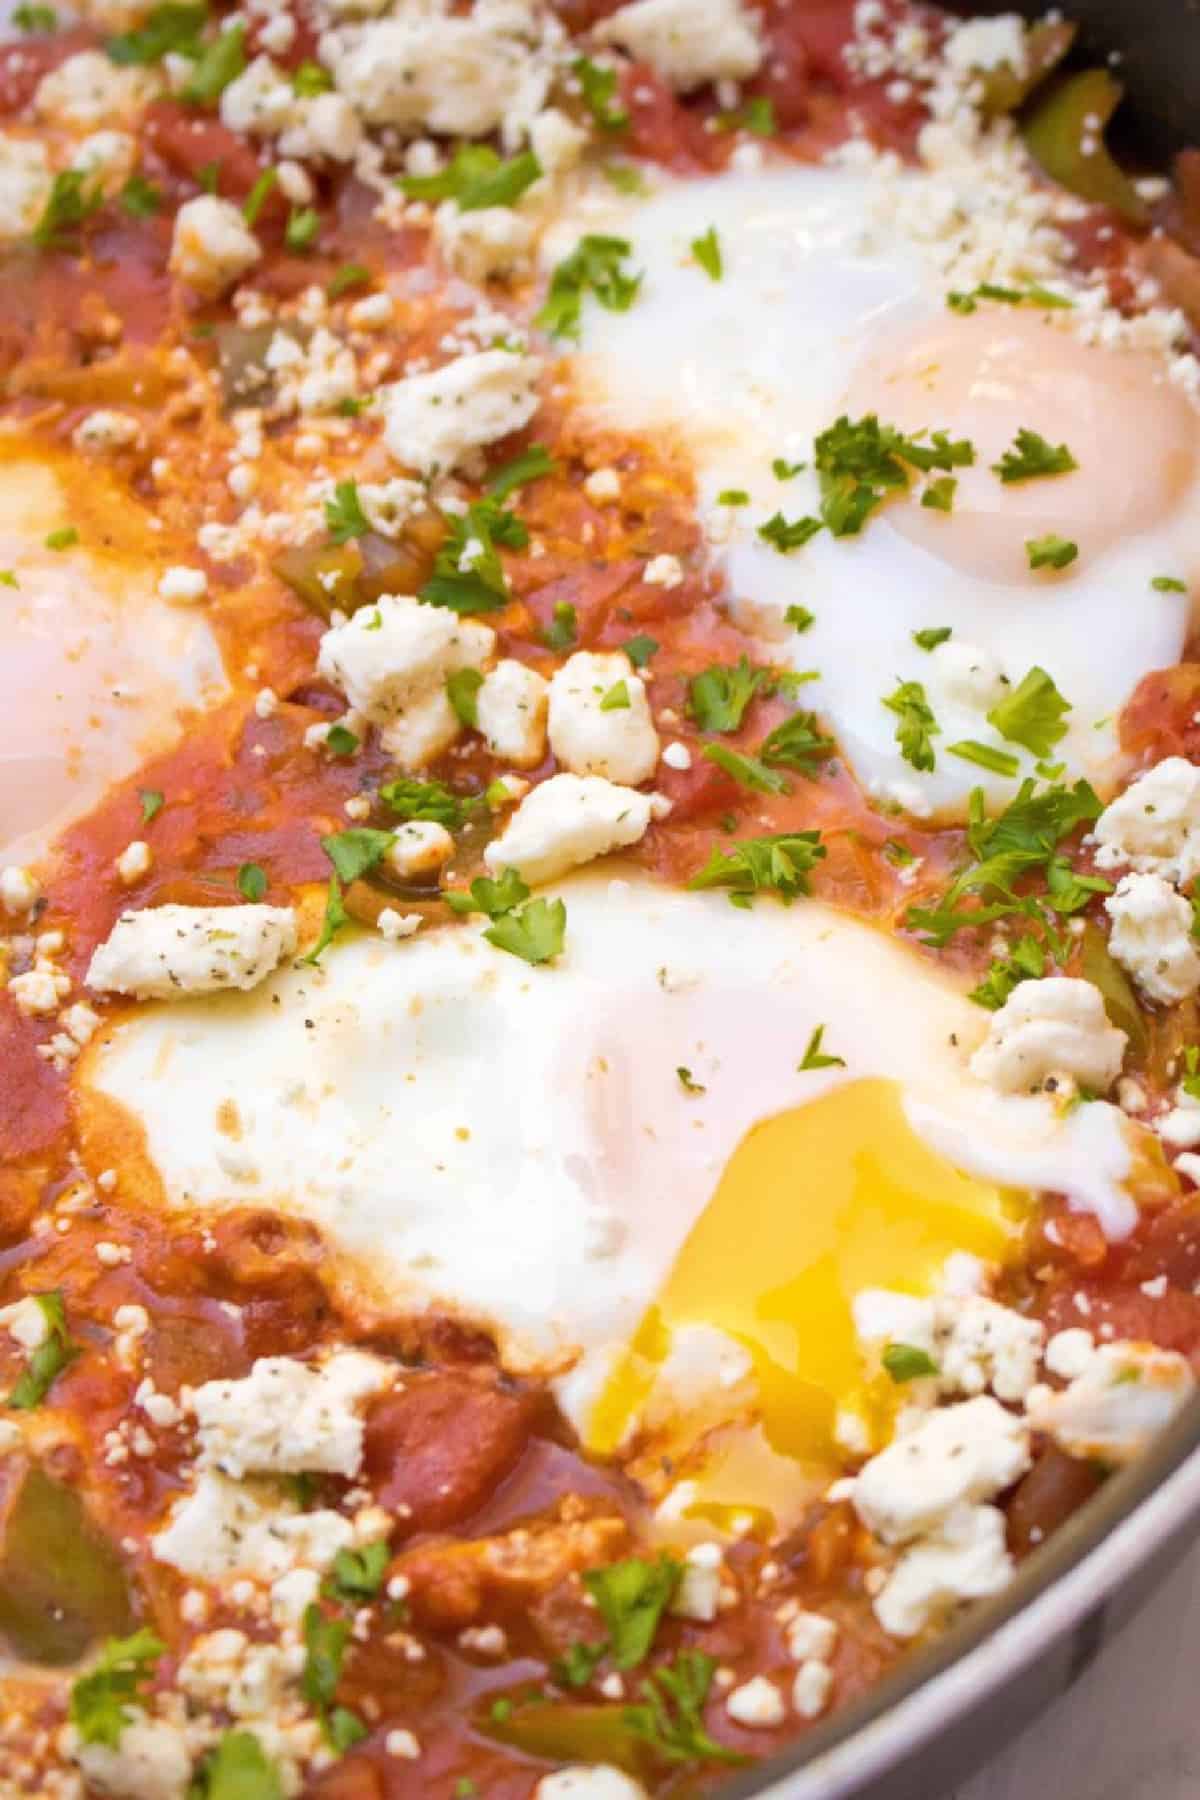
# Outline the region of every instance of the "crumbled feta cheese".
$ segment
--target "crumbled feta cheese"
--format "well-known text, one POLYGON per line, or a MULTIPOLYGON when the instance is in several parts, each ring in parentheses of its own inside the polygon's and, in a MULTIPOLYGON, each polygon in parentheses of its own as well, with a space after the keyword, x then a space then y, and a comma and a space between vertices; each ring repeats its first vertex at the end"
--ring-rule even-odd
POLYGON ((157 589, 159 596, 170 603, 179 604, 192 604, 204 598, 208 591, 208 577, 203 569, 176 564, 167 570, 159 580, 157 589))
POLYGON ((335 162, 350 162, 356 157, 363 140, 362 124, 352 104, 342 93, 326 92, 298 103, 292 122, 279 138, 279 148, 286 155, 304 158, 323 157, 335 162))
POLYGON ((529 129, 530 145, 545 175, 551 177, 563 174, 577 164, 588 141, 588 133, 569 119, 566 114, 553 106, 540 111, 531 121, 529 129))
POLYGON ((792 1706, 798 1716, 810 1720, 819 1716, 828 1706, 833 1684, 833 1674, 827 1663, 820 1660, 807 1660, 802 1663, 795 1676, 792 1688, 792 1706))
POLYGON ((361 1464, 363 1437, 361 1404, 391 1383, 391 1369, 377 1357, 347 1349, 336 1353, 316 1369, 286 1356, 259 1358, 246 1378, 205 1382, 191 1395, 191 1408, 197 1418, 201 1460, 236 1478, 248 1472, 327 1472, 353 1476, 361 1464))
POLYGON ((116 871, 122 883, 128 886, 132 886, 149 872, 153 860, 153 856, 149 844, 142 840, 133 840, 116 859, 115 865, 116 871))
POLYGON ((1009 686, 998 661, 989 651, 951 638, 935 647, 931 654, 934 683, 948 702, 983 712, 994 706, 1009 686))
POLYGON ((1016 75, 1022 75, 1027 71, 1028 58, 1024 23, 1018 15, 1009 13, 995 18, 971 20, 963 23, 953 22, 943 47, 943 54, 950 67, 964 75, 1006 66, 1016 75))
POLYGON ((717 1617, 720 1602, 722 1553, 718 1544, 702 1544, 693 1547, 686 1556, 678 1586, 671 1604, 671 1611, 677 1616, 700 1622, 710 1622, 717 1617))
POLYGON ((27 1351, 35 1350, 46 1340, 50 1329, 46 1315, 35 1297, 27 1296, 0 1309, 0 1325, 17 1344, 27 1351))
POLYGON ((1030 1426, 1051 1436, 1070 1456, 1121 1465, 1137 1458, 1192 1394, 1196 1383, 1187 1359, 1176 1352, 1137 1342, 1116 1341, 1099 1345, 1063 1391, 1035 1387, 1026 1404, 1030 1426))
POLYGON ((399 941, 415 934, 420 928, 422 921, 422 915, 418 913, 402 914, 396 909, 388 907, 382 909, 377 917, 376 924, 381 935, 388 941, 399 941))
POLYGON ((759 1675, 735 1689, 729 1694, 725 1704, 729 1717, 737 1723, 748 1728, 771 1729, 781 1724, 786 1716, 786 1707, 779 1689, 765 1676, 759 1675))
POLYGON ((68 57, 40 80, 32 101, 38 117, 63 130, 92 130, 100 126, 130 121, 153 95, 157 79, 143 67, 120 67, 99 50, 85 50, 68 57))
POLYGON ((445 694, 445 679, 466 667, 479 668, 493 653, 496 635, 489 627, 457 616, 447 608, 422 605, 411 597, 385 596, 322 636, 317 671, 341 688, 353 709, 385 728, 385 746, 408 769, 420 768, 456 740, 463 726, 445 694))
POLYGON ((684 570, 679 558, 671 554, 661 554, 651 559, 644 568, 642 578, 647 584, 661 586, 667 589, 672 589, 682 585, 684 578, 684 570))
POLYGON ((654 815, 654 797, 594 776, 557 775, 535 787, 511 817, 502 835, 487 846, 483 858, 493 872, 511 866, 531 885, 540 885, 596 858, 640 841, 654 815))
POLYGON ((72 159, 71 167, 85 174, 91 183, 97 183, 107 198, 118 193, 131 176, 138 160, 138 147, 136 139, 126 131, 102 130, 91 134, 76 147, 72 159))
MULTIPOLYGON (((359 483, 358 498, 363 511, 374 530, 385 536, 398 536, 409 521, 427 511, 426 491, 422 483, 402 477, 395 477, 383 483, 359 483)), ((390 299, 383 294, 372 299, 386 299, 390 308, 390 299)))
POLYGON ((37 140, 0 134, 0 241, 8 242, 25 237, 32 231, 44 209, 51 191, 52 179, 45 145, 37 140))
POLYGON ((600 42, 616 44, 636 59, 649 63, 672 88, 684 92, 724 79, 742 80, 756 73, 764 56, 753 15, 736 0, 631 0, 598 25, 595 35, 600 42))
POLYGON ((1152 873, 1186 887, 1200 872, 1200 768, 1177 756, 1165 759, 1142 775, 1103 811, 1093 829, 1098 846, 1096 864, 1104 870, 1127 864, 1141 873, 1152 873))
POLYGON ((219 1580, 243 1570, 264 1581, 278 1580, 302 1565, 322 1570, 330 1565, 340 1549, 351 1547, 354 1534, 350 1522, 334 1511, 322 1508, 300 1513, 268 1482, 237 1482, 207 1468, 201 1471, 191 1492, 175 1502, 167 1521, 151 1540, 155 1557, 196 1580, 219 1580))
POLYGON ((176 1679, 179 1690, 202 1706, 222 1708, 238 1719, 279 1713, 298 1674, 297 1647, 252 1642, 243 1631, 226 1627, 201 1635, 190 1646, 178 1669, 176 1679))
POLYGON ((26 867, 13 864, 0 868, 0 904, 9 917, 20 916, 31 911, 41 898, 41 887, 35 875, 26 867))
POLYGON ((630 787, 649 779, 657 767, 660 743, 651 716, 644 683, 623 651, 599 652, 576 651, 550 679, 548 725, 550 745, 558 762, 573 775, 598 775, 630 787))
POLYGON ((434 234, 443 259, 451 271, 479 285, 492 278, 510 277, 527 267, 537 231, 533 220, 507 206, 500 206, 462 211, 454 200, 447 200, 438 207, 434 217, 434 234))
POLYGON ((263 252, 235 203, 210 195, 201 195, 185 202, 176 213, 169 264, 172 273, 202 292, 215 295, 227 288, 259 260, 263 252))
POLYGON ((691 768, 692 762, 691 752, 686 745, 678 741, 667 744, 662 753, 662 760, 665 765, 677 771, 685 771, 691 768))
POLYGON ((383 391, 384 439, 396 460, 427 475, 446 473, 467 463, 473 453, 522 428, 532 417, 538 406, 537 384, 543 366, 540 358, 507 350, 491 349, 460 356, 436 371, 412 376, 383 391))
POLYGON ((544 759, 549 685, 536 671, 513 659, 503 659, 485 677, 476 697, 476 724, 492 753, 519 768, 534 768, 544 759))
POLYGON ((182 1729, 167 1721, 148 1718, 140 1709, 127 1707, 119 1741, 113 1748, 102 1742, 82 1742, 72 1726, 65 1739, 71 1759, 77 1764, 90 1787, 117 1800, 183 1800, 190 1788, 193 1761, 182 1729))
POLYGON ((406 1728, 394 1728, 385 1735, 385 1748, 388 1754, 404 1760, 418 1760, 421 1754, 420 1742, 412 1731, 406 1728))
POLYGON ((358 372, 353 352, 332 332, 320 325, 313 333, 305 347, 284 330, 276 332, 264 356, 265 367, 275 378, 276 401, 281 409, 311 416, 334 412, 347 400, 356 397, 358 390, 358 372))
POLYGON ((988 1500, 1009 1486, 1030 1466, 1029 1432, 1024 1422, 990 1397, 982 1396, 934 1410, 866 1463, 854 1481, 853 1504, 865 1524, 886 1543, 899 1544, 938 1530, 958 1505, 988 1500))
POLYGON ((277 135, 292 121, 298 100, 289 80, 267 56, 259 55, 224 89, 220 97, 219 110, 222 123, 231 130, 240 134, 277 135))
POLYGON ((169 905, 122 913, 107 939, 93 953, 85 982, 95 991, 127 994, 144 999, 169 999, 230 988, 249 989, 259 984, 296 945, 295 917, 291 908, 244 904, 218 908, 169 905))
POLYGON ((128 414, 109 409, 98 409, 86 415, 72 433, 72 443, 76 449, 86 453, 101 454, 127 448, 139 441, 140 429, 137 421, 128 414))
POLYGON ((411 880, 417 877, 435 875, 454 855, 455 843, 451 833, 442 825, 434 821, 415 820, 403 823, 396 830, 394 843, 387 853, 385 860, 392 872, 402 880, 411 880))
POLYGON ((1090 1362, 1095 1350, 1095 1341, 1092 1333, 1082 1328, 1072 1327, 1058 1332, 1047 1343, 1044 1360, 1048 1371, 1068 1381, 1084 1373, 1090 1362))
POLYGON ((1112 924, 1109 941, 1110 954, 1126 969, 1147 997, 1168 1005, 1185 999, 1200 987, 1200 955, 1192 938, 1193 915, 1191 906, 1160 874, 1134 873, 1125 876, 1104 903, 1112 924))
POLYGON ((1013 1565, 1006 1546, 1005 1516, 996 1506, 960 1506, 944 1523, 938 1535, 918 1543, 902 1555, 874 1602, 875 1614, 889 1635, 909 1639, 963 1600, 977 1599, 1001 1591, 1012 1577, 1013 1565))
POLYGON ((1021 1401, 1036 1379, 1044 1336, 1043 1325, 981 1295, 944 1295, 924 1299, 885 1290, 863 1290, 854 1300, 854 1317, 859 1335, 870 1343, 898 1342, 924 1350, 937 1367, 938 1391, 947 1394, 978 1395, 990 1389, 1003 1401, 1021 1401))
POLYGON ((1120 1073, 1127 1041, 1125 1033, 1109 1023, 1100 991, 1088 981, 1066 977, 1050 977, 1022 982, 990 1020, 987 1037, 971 1059, 972 1072, 1004 1093, 1039 1090, 1051 1076, 1067 1076, 1096 1093, 1106 1093, 1120 1073))
POLYGON ((828 1662, 833 1653, 838 1637, 838 1627, 831 1619, 811 1611, 801 1611, 789 1620, 786 1629, 788 1651, 793 1660, 800 1663, 812 1661, 828 1662))
POLYGON ((8 991, 22 1013, 33 1016, 44 1016, 56 1011, 61 999, 70 987, 69 978, 57 972, 52 964, 39 961, 33 968, 9 979, 8 991))
POLYGON ((610 467, 603 467, 590 472, 583 482, 584 491, 588 499, 595 505, 604 505, 614 503, 619 499, 621 491, 620 478, 616 470, 610 467))
POLYGON ((568 1767, 542 1778, 535 1791, 534 1800, 646 1800, 646 1790, 637 1782, 616 1768, 599 1764, 568 1767))

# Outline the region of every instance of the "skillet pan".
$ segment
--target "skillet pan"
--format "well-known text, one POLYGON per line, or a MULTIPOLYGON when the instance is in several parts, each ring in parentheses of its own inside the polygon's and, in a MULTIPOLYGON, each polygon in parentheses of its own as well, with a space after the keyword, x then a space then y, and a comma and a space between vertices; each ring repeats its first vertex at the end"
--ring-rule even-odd
MULTIPOLYGON (((987 1762, 1063 1694, 1200 1535, 1200 1400, 1199 1395, 1138 1464, 1119 1473, 1026 1561, 1005 1594, 979 1605, 930 1647, 909 1657, 865 1697, 807 1735, 800 1747, 762 1764, 721 1791, 734 1800, 934 1800, 987 1762)), ((1110 139, 1148 167, 1163 168, 1177 149, 1200 144, 1200 0, 1058 0, 1058 10, 1081 27, 1072 61, 1092 65, 1107 59, 1127 93, 1110 139)), ((984 6, 944 0, 949 9, 978 15, 1017 10, 1033 20, 1045 16, 1048 0, 1005 0, 984 6)))

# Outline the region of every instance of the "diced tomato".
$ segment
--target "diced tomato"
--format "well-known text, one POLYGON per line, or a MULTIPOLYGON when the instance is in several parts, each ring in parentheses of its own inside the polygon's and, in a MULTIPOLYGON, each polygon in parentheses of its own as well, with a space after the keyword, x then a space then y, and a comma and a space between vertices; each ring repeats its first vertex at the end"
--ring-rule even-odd
POLYGON ((1052 1447, 1040 1454, 1013 1494, 1007 1508, 1009 1546, 1017 1556, 1023 1556, 1040 1544, 1093 1494, 1103 1482, 1103 1472, 1094 1464, 1075 1459, 1052 1447))
POLYGON ((0 115, 8 116, 19 112, 29 104, 42 78, 72 55, 93 45, 94 34, 83 28, 6 44, 0 48, 0 115))
POLYGON ((1173 667, 1148 673, 1137 685, 1121 716, 1119 730, 1123 748, 1152 762, 1175 754, 1194 759, 1200 756, 1200 726, 1196 725, 1194 716, 1200 707, 1200 662, 1183 662, 1173 667))
POLYGON ((213 164, 219 165, 219 194, 236 199, 244 199, 265 168, 255 151, 244 140, 212 116, 189 109, 172 100, 155 101, 147 110, 143 124, 143 141, 171 169, 201 185, 201 172, 213 164))
POLYGON ((412 1531, 443 1529, 464 1521, 481 1508, 500 1481, 513 1469, 531 1434, 544 1402, 538 1393, 504 1388, 489 1370, 413 1374, 400 1389, 373 1407, 366 1424, 365 1468, 383 1506, 401 1512, 412 1531))

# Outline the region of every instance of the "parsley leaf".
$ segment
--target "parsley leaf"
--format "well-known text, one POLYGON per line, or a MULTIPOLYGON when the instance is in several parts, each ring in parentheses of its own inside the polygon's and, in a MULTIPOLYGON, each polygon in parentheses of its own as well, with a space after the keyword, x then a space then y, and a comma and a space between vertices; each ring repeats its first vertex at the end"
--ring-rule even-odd
POLYGON ((758 528, 758 536, 781 553, 785 554, 808 543, 823 527, 823 521, 812 516, 804 516, 789 521, 780 510, 758 528))
POLYGON ((331 877, 328 885, 325 911, 320 934, 312 950, 299 960, 305 965, 316 966, 322 954, 337 934, 349 921, 350 916, 344 906, 341 886, 336 875, 331 877))
POLYGON ((791 792, 791 786, 784 777, 773 772, 763 761, 720 744, 709 743, 701 751, 704 758, 720 767, 742 786, 762 793, 781 794, 791 792))
POLYGON ((104 48, 110 60, 119 66, 142 65, 160 61, 168 53, 197 56, 200 52, 199 40, 207 19, 207 7, 202 4, 183 4, 169 0, 151 10, 138 28, 108 39, 104 48))
POLYGON ((510 594, 497 546, 521 549, 528 543, 528 531, 515 514, 502 508, 493 498, 487 497, 472 503, 463 515, 450 519, 448 535, 435 559, 433 574, 420 590, 418 597, 423 603, 441 606, 462 614, 497 610, 508 603, 510 594))
POLYGON ((1150 585, 1155 592, 1187 592, 1187 584, 1180 579, 1168 576, 1158 576, 1153 578, 1150 585))
POLYGON ((246 68, 245 25, 239 22, 221 33, 216 40, 205 48, 196 63, 192 75, 180 95, 184 102, 199 105, 211 105, 221 94, 246 68))
POLYGON ((10 1409, 31 1410, 39 1406, 57 1378, 81 1352, 69 1335, 61 1290, 56 1289, 31 1295, 41 1311, 47 1327, 47 1334, 41 1343, 30 1352, 26 1368, 8 1396, 6 1403, 10 1409))
POLYGON ((452 708, 462 724, 470 728, 477 727, 477 697, 484 678, 480 670, 465 667, 446 678, 446 692, 452 708))
POLYGON ((746 710, 755 693, 766 678, 766 670, 753 668, 744 654, 736 665, 714 665, 689 679, 687 711, 703 731, 732 732, 739 728, 746 710))
POLYGON ((1054 534, 1048 534, 1040 538, 1025 540, 1030 570, 1048 567, 1058 570, 1068 566, 1079 556, 1077 543, 1054 534))
POLYGON ((579 82, 583 101, 593 120, 601 130, 611 132, 621 131, 629 124, 629 113, 624 107, 613 103, 618 83, 617 69, 600 65, 582 55, 571 63, 571 72, 579 82))
POLYGON ((717 498, 718 504, 731 507, 737 507, 749 504, 751 495, 745 489, 727 488, 718 493, 717 498))
POLYGON ((697 1650, 679 1650, 672 1663, 659 1665, 640 1686, 641 1704, 626 1705, 621 1715, 628 1729, 649 1744, 660 1757, 673 1763, 702 1759, 740 1765, 747 1758, 718 1744, 705 1729, 702 1710, 710 1689, 716 1666, 715 1659, 697 1650))
POLYGON ((705 233, 691 241, 690 247, 693 258, 713 282, 721 280, 724 272, 723 258, 715 226, 710 226, 705 233))
POLYGON ((920 503, 923 508, 940 511, 948 514, 952 511, 958 483, 956 478, 949 476, 942 476, 930 482, 923 490, 920 503))
POLYGON ((639 291, 642 275, 629 275, 621 265, 632 249, 628 240, 610 236, 588 234, 583 237, 574 251, 556 267, 552 275, 547 300, 536 316, 535 323, 554 336, 577 338, 580 330, 583 300, 589 292, 607 310, 622 312, 628 310, 639 291))
POLYGON ((929 652, 950 639, 952 635, 952 627, 939 627, 937 628, 925 628, 912 633, 913 642, 920 648, 929 652))
POLYGON ((321 839, 322 848, 332 863, 339 879, 344 883, 349 884, 365 875, 381 861, 396 841, 395 833, 368 827, 354 827, 321 839))
POLYGON ((267 890, 268 880, 265 872, 261 866, 252 862, 246 862, 239 867, 236 878, 239 891, 247 902, 255 904, 261 902, 267 890))
POLYGON ((390 1548, 385 1540, 365 1545, 362 1549, 342 1549, 337 1552, 326 1584, 327 1590, 332 1597, 355 1604, 374 1597, 380 1590, 390 1559, 390 1548))
POLYGON ((351 1627, 345 1620, 328 1620, 314 1601, 303 1614, 303 1630, 306 1658, 301 1677, 301 1690, 305 1699, 319 1714, 327 1740, 336 1750, 343 1751, 367 1734, 364 1726, 349 1709, 331 1706, 340 1678, 345 1649, 351 1627))
POLYGON ((1042 668, 1034 666, 1017 686, 1009 691, 986 715, 989 723, 1007 740, 1018 743, 1039 757, 1046 758, 1068 731, 1063 716, 1073 709, 1059 691, 1050 675, 1042 668))
POLYGON ((886 1345, 881 1358, 883 1368, 895 1383, 901 1384, 917 1378, 938 1375, 939 1365, 922 1349, 916 1346, 894 1342, 886 1345))
POLYGON ((947 753, 1003 777, 1014 778, 1019 772, 1019 760, 1015 755, 977 740, 961 740, 947 746, 947 753))
POLYGON ((120 202, 123 208, 131 217, 144 218, 153 216, 160 210, 162 202, 161 191, 139 174, 134 173, 127 180, 120 192, 120 202))
POLYGON ((634 668, 639 670, 646 666, 659 648, 658 642, 646 634, 639 634, 626 641, 622 647, 634 668))
POLYGON ((161 790, 145 789, 138 789, 143 823, 149 823, 155 817, 165 804, 165 797, 161 790))
POLYGON ((821 518, 835 536, 856 535, 889 492, 906 491, 911 481, 910 467, 926 472, 972 465, 975 459, 973 446, 966 440, 950 440, 945 431, 932 432, 928 444, 881 423, 872 413, 854 422, 845 414, 816 439, 814 461, 821 482, 821 518))
POLYGON ((999 462, 991 465, 992 471, 1007 485, 1027 480, 1057 475, 1078 469, 1078 465, 1065 443, 1055 447, 1037 433, 1024 427, 1017 430, 1013 446, 1004 452, 999 462))
POLYGON ((352 755, 359 746, 359 738, 339 722, 331 725, 325 737, 324 747, 330 756, 343 757, 352 755))
POLYGON ((681 1564, 665 1554, 653 1561, 635 1557, 601 1568, 584 1571, 581 1579, 600 1611, 607 1628, 612 1661, 619 1670, 627 1670, 644 1660, 651 1650, 662 1615, 675 1594, 682 1576, 681 1564))
POLYGON ((977 1004, 990 1010, 999 1010, 1022 980, 1040 978, 1045 974, 1046 958, 1044 948, 1032 935, 1024 934, 1019 939, 1008 956, 993 959, 986 977, 970 992, 969 997, 977 1004))
POLYGON ((337 299, 353 288, 359 286, 369 284, 372 278, 371 272, 365 265, 354 263, 346 263, 334 272, 327 285, 326 291, 329 298, 337 299))
POLYGON ((540 897, 530 900, 518 909, 503 913, 482 935, 497 948, 519 957, 532 965, 540 965, 551 961, 561 953, 565 942, 566 908, 561 898, 550 901, 540 897))
POLYGON ((12 15, 13 22, 19 30, 25 33, 47 33, 55 31, 58 26, 58 18, 54 9, 46 4, 26 4, 17 6, 12 15))
POLYGON ((578 1642, 572 1644, 564 1655, 553 1663, 551 1672, 555 1681, 563 1686, 576 1688, 585 1686, 592 1678, 596 1668, 607 1651, 607 1642, 603 1641, 595 1645, 578 1642))
POLYGON ((631 704, 628 685, 624 679, 618 679, 604 694, 599 703, 599 711, 628 710, 631 704))
POLYGON ((797 1066, 797 1072, 807 1072, 829 1067, 845 1067, 845 1060, 840 1056, 824 1053, 821 1048, 826 1028, 825 1023, 814 1027, 801 1061, 797 1066))
POLYGON ((769 835, 736 841, 727 851, 713 849, 708 864, 687 883, 692 890, 720 887, 730 888, 733 902, 744 907, 751 905, 755 893, 766 891, 775 891, 784 904, 790 904, 797 895, 809 893, 808 877, 813 867, 827 855, 817 830, 769 835))
POLYGON ((323 93, 331 91, 334 85, 332 74, 319 63, 311 59, 306 59, 292 72, 291 83, 293 91, 299 98, 313 98, 323 93))
POLYGON ((530 890, 514 868, 505 868, 497 878, 479 877, 472 881, 468 893, 448 889, 442 897, 455 913, 462 915, 480 912, 492 919, 499 918, 529 898, 530 890))
POLYGON ((84 1743, 100 1744, 115 1750, 131 1715, 126 1704, 138 1701, 143 1684, 150 1679, 166 1646, 150 1629, 143 1628, 122 1639, 110 1639, 103 1645, 91 1670, 74 1682, 69 1699, 69 1718, 84 1743))
POLYGON ((792 627, 798 632, 803 632, 809 629, 815 621, 815 615, 808 608, 798 604, 792 604, 785 609, 784 622, 792 627))
POLYGON ((202 1763, 193 1786, 189 1790, 189 1800, 283 1800, 284 1789, 281 1775, 276 1765, 268 1759, 257 1736, 251 1730, 231 1729, 226 1731, 202 1763))
POLYGON ((571 648, 577 640, 578 628, 576 608, 568 602, 560 601, 555 603, 551 622, 541 634, 543 643, 554 651, 561 653, 571 648))
POLYGON ((384 785, 379 789, 381 799, 404 820, 415 820, 436 822, 451 830, 459 829, 464 824, 470 803, 440 781, 400 777, 384 785))
POLYGON ((44 542, 46 548, 56 552, 65 550, 78 544, 81 538, 78 531, 73 525, 54 529, 46 535, 44 542))
POLYGON ((370 532, 370 523, 362 508, 356 483, 352 480, 343 480, 336 484, 334 496, 324 502, 325 521, 334 544, 342 544, 370 532))
POLYGON ((246 224, 251 227, 256 224, 268 197, 278 182, 278 171, 273 167, 268 167, 258 176, 244 201, 242 211, 246 224))
POLYGON ((790 480, 805 469, 807 465, 805 461, 790 462, 781 457, 775 457, 771 464, 772 472, 776 478, 781 481, 790 480))
POLYGON ((86 220, 102 206, 104 197, 101 183, 97 179, 88 187, 89 174, 85 170, 67 168, 55 176, 43 210, 32 231, 33 242, 42 249, 59 247, 65 239, 75 234, 86 220))
POLYGON ((919 771, 932 771, 935 766, 935 755, 931 741, 932 737, 940 734, 940 729, 928 704, 923 685, 914 681, 900 682, 892 696, 884 697, 883 704, 896 714, 900 721, 894 734, 904 759, 919 771))
POLYGON ((485 144, 463 144, 457 149, 446 168, 433 175, 400 177, 398 184, 408 198, 427 201, 453 200, 461 212, 513 206, 544 171, 533 151, 524 151, 506 160, 485 144))
POLYGON ((707 1091, 705 1086, 695 1081, 689 1068, 681 1065, 676 1067, 676 1074, 681 1086, 686 1093, 697 1095, 703 1095, 707 1091))
POLYGON ((320 215, 312 206, 302 208, 293 208, 289 215, 285 229, 285 244, 288 249, 294 251, 303 251, 312 247, 318 237, 320 229, 320 215))
POLYGON ((743 130, 760 137, 770 137, 776 135, 778 128, 773 103, 768 96, 753 96, 740 108, 717 115, 715 122, 716 129, 723 132, 743 130))
POLYGON ((834 741, 821 734, 815 713, 802 711, 794 714, 772 730, 759 747, 762 760, 769 765, 793 768, 811 779, 816 773, 815 764, 829 757, 836 748, 834 741))
POLYGON ((1015 306, 1030 305, 1051 309, 1070 309, 1075 302, 1036 283, 1021 290, 984 282, 968 292, 952 291, 947 294, 947 304, 950 309, 961 314, 969 314, 975 312, 978 300, 986 300, 1015 306))
POLYGON ((543 445, 534 443, 504 464, 487 479, 486 488, 488 495, 498 503, 503 503, 512 493, 538 479, 559 472, 561 466, 543 445))

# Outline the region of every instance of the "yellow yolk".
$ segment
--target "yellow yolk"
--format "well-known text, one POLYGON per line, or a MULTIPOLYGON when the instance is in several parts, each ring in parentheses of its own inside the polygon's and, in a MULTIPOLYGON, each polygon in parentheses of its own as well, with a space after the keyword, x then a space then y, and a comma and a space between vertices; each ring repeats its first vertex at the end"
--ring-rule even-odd
POLYGON ((1021 1201, 1009 1191, 961 1173, 917 1138, 906 1122, 897 1084, 872 1078, 842 1084, 812 1103, 777 1114, 752 1127, 733 1154, 711 1200, 685 1242, 663 1288, 601 1393, 589 1421, 588 1446, 599 1453, 615 1450, 638 1415, 681 1327, 703 1325, 724 1333, 750 1354, 757 1388, 757 1414, 771 1450, 805 1464, 835 1462, 834 1420, 839 1407, 855 1397, 864 1376, 851 1311, 854 1295, 871 1286, 924 1294, 934 1288, 948 1256, 957 1251, 1000 1263, 1014 1252, 1021 1201))

